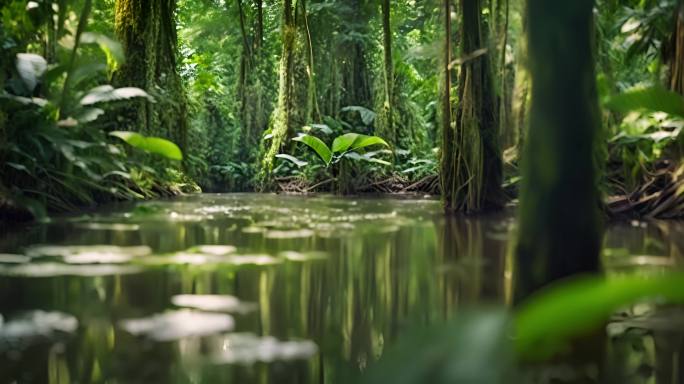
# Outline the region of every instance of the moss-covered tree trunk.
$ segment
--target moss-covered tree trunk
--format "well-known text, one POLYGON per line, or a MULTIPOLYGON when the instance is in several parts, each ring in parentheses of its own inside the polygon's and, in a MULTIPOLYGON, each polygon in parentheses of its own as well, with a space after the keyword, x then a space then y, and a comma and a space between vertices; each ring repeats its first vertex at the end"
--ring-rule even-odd
POLYGON ((271 189, 272 173, 275 157, 281 150, 294 133, 295 129, 305 124, 310 117, 311 105, 310 72, 307 68, 309 62, 307 52, 310 52, 305 35, 305 5, 302 0, 283 0, 282 35, 282 53, 280 61, 278 98, 276 107, 273 113, 270 142, 262 159, 260 179, 262 189, 271 189))
POLYGON ((480 0, 461 0, 461 50, 463 55, 459 80, 459 95, 458 104, 455 114, 455 124, 450 124, 443 128, 455 130, 446 134, 442 146, 442 171, 441 175, 443 198, 447 211, 473 213, 487 209, 500 208, 503 202, 503 194, 501 189, 502 175, 502 162, 499 144, 498 108, 492 80, 489 55, 485 50, 487 46, 485 33, 486 29, 482 25, 482 10, 480 0))
POLYGON ((121 123, 129 129, 139 131, 146 134, 164 137, 176 142, 183 150, 187 148, 187 104, 184 91, 176 65, 177 37, 176 33, 175 10, 176 4, 175 0, 117 0, 115 10, 115 28, 117 36, 123 45, 126 61, 114 74, 113 83, 118 86, 131 86, 144 89, 155 97, 157 102, 139 101, 120 115, 121 123))
POLYGON ((532 81, 529 135, 526 142, 523 171, 523 181, 520 202, 520 221, 517 252, 516 296, 520 298, 552 281, 577 273, 596 270, 599 264, 600 236, 599 196, 596 180, 596 166, 594 162, 594 148, 600 126, 592 39, 593 29, 593 0, 578 0, 561 2, 548 0, 528 0, 528 45, 530 74, 532 81))

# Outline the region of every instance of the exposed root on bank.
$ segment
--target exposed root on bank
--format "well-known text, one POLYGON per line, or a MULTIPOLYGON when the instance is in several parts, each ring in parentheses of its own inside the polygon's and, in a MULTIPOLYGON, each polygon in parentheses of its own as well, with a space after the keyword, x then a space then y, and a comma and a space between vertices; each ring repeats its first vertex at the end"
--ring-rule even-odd
MULTIPOLYGON (((606 210, 612 217, 647 218, 659 218, 663 219, 684 218, 684 164, 677 164, 668 160, 663 160, 654 164, 654 169, 645 173, 644 180, 639 187, 632 191, 626 191, 621 194, 610 196, 605 201, 606 210)), ((616 190, 626 190, 618 181, 613 181, 616 190)))
MULTIPOLYGON (((428 175, 418 180, 412 180, 402 175, 394 174, 393 175, 381 177, 369 180, 362 180, 357 183, 352 183, 351 189, 353 193, 386 194, 407 194, 416 193, 434 195, 439 195, 439 178, 437 174, 428 175)), ((284 193, 295 193, 302 194, 320 192, 334 192, 336 187, 334 178, 313 182, 301 176, 290 176, 275 179, 279 190, 284 193)))

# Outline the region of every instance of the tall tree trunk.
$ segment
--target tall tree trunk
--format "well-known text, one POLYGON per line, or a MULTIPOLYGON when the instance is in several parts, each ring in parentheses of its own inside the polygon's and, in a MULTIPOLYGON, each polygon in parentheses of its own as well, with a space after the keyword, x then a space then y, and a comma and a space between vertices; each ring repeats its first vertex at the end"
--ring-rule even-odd
POLYGON ((256 51, 260 51, 263 44, 264 29, 263 14, 263 0, 256 0, 257 18, 256 22, 255 39, 255 45, 256 51))
POLYGON ((297 30, 295 23, 294 10, 292 0, 282 0, 283 7, 282 24, 282 52, 280 61, 279 76, 279 84, 277 104, 274 112, 273 121, 271 129, 272 134, 268 148, 262 160, 260 180, 262 184, 260 188, 267 189, 271 188, 271 174, 275 157, 285 143, 292 130, 292 102, 293 96, 292 87, 294 76, 293 69, 295 58, 295 49, 297 30))
POLYGON ((384 126, 379 133, 396 146, 397 136, 394 126, 393 106, 394 102, 393 94, 394 90, 394 74, 392 52, 391 12, 390 0, 382 0, 382 17, 383 39, 384 61, 384 78, 385 98, 382 112, 384 115, 383 123, 384 126))
POLYGON ((546 0, 528 0, 528 45, 530 74, 532 79, 532 95, 529 132, 525 150, 520 210, 517 255, 516 297, 521 298, 550 282, 577 273, 597 270, 599 264, 600 234, 599 198, 594 160, 594 148, 600 125, 592 38, 593 34, 593 0, 578 0, 562 2, 546 0))
POLYGON ((443 76, 441 102, 442 143, 440 165, 440 180, 442 193, 445 197, 450 187, 449 183, 454 177, 453 171, 454 155, 454 151, 446 144, 454 142, 454 130, 452 124, 451 85, 451 37, 452 33, 451 16, 451 0, 443 0, 444 24, 444 49, 443 76))
POLYGON ((176 67, 177 37, 176 33, 175 10, 176 4, 175 0, 117 0, 115 8, 115 30, 124 50, 126 61, 114 74, 113 83, 118 86, 132 86, 144 89, 157 98, 155 103, 139 101, 121 115, 129 129, 167 138, 175 142, 183 149, 187 149, 187 103, 181 80, 176 67))
MULTIPOLYGON (((528 69, 526 60, 519 60, 516 63, 514 82, 511 104, 512 120, 512 126, 516 136, 515 145, 518 159, 522 159, 524 144, 528 123, 528 118, 530 85, 528 69)), ((527 49, 527 15, 523 13, 522 20, 522 35, 517 47, 517 57, 526 58, 528 54, 527 49)), ((522 0, 525 1, 524 7, 526 7, 526 0, 522 0)))
POLYGON ((443 195, 446 209, 452 211, 471 213, 483 210, 501 208, 504 199, 501 188, 502 176, 502 166, 501 151, 499 147, 498 110, 493 86, 489 54, 483 51, 486 47, 485 30, 482 25, 482 12, 480 0, 461 0, 462 27, 461 32, 463 56, 459 81, 459 102, 456 112, 455 131, 452 139, 442 143, 442 151, 447 154, 443 159, 451 161, 443 166, 452 168, 442 174, 443 195))

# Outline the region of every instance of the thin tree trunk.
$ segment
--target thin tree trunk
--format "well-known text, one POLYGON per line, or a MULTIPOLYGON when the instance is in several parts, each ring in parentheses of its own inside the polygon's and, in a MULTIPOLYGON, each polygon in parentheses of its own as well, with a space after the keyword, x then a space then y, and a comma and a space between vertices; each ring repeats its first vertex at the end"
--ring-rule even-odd
POLYGON ((384 106, 386 117, 385 135, 396 145, 397 135, 394 127, 393 116, 393 107, 394 101, 393 97, 394 77, 392 50, 391 14, 390 0, 382 0, 382 14, 383 36, 384 60, 384 69, 385 101, 384 106))
POLYGON ((684 0, 680 0, 676 9, 675 24, 671 39, 670 49, 671 51, 671 56, 669 59, 669 88, 674 91, 684 96, 684 0))
POLYGON ((448 191, 452 189, 453 176, 453 152, 448 143, 452 143, 454 139, 454 130, 452 124, 451 87, 451 36, 452 32, 451 19, 451 9, 450 0, 443 0, 444 24, 444 36, 443 81, 441 102, 442 140, 440 166, 441 167, 440 176, 440 180, 442 193, 445 197, 448 191))
POLYGON ((255 39, 255 43, 256 51, 260 51, 263 44, 264 29, 263 16, 263 0, 256 0, 257 16, 256 24, 255 39))

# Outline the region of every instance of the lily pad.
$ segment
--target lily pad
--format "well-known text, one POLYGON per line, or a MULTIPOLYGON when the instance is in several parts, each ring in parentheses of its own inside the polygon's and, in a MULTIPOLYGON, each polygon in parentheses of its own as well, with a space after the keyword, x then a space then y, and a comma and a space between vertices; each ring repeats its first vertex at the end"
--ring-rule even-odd
POLYGON ((232 317, 226 314, 197 312, 188 310, 178 310, 154 315, 144 318, 123 320, 118 324, 126 331, 136 336, 140 336, 161 342, 178 340, 189 337, 205 336, 218 333, 232 330, 234 326, 234 321, 232 317))
POLYGON ((69 276, 85 276, 83 277, 118 275, 138 273, 142 271, 141 269, 133 266, 113 265, 107 264, 85 265, 75 265, 56 263, 27 263, 9 266, 0 266, 0 275, 26 277, 46 277, 69 276))
POLYGON ((308 238, 314 236, 314 231, 307 229, 298 229, 294 230, 270 230, 265 233, 265 237, 271 239, 285 239, 308 238))
POLYGON ((302 359, 307 359, 315 355, 318 351, 318 347, 314 342, 306 340, 298 341, 280 341, 273 337, 269 336, 262 337, 249 333, 236 333, 227 335, 219 341, 211 355, 211 362, 218 364, 252 364, 258 362, 263 362, 284 361, 302 359))
POLYGON ((14 254, 0 254, 0 263, 19 264, 28 263, 31 259, 30 257, 24 255, 14 254))
POLYGON ((40 310, 36 310, 22 314, 8 321, 4 322, 0 315, 0 351, 4 350, 21 348, 39 342, 70 334, 76 331, 78 327, 78 320, 71 315, 59 312, 48 312, 40 310))
POLYGON ((192 308, 205 311, 226 312, 230 312, 244 314, 257 310, 258 306, 254 303, 245 302, 241 301, 236 297, 228 295, 199 295, 184 294, 180 295, 172 296, 171 302, 176 306, 181 307, 192 308))
POLYGON ((192 252, 208 254, 215 255, 219 256, 226 255, 236 252, 237 248, 231 245, 199 245, 188 249, 188 252, 192 252))
POLYGON ((64 257, 86 253, 102 253, 126 255, 132 257, 145 256, 152 253, 151 247, 145 246, 125 246, 103 245, 69 245, 65 246, 59 245, 40 245, 31 247, 26 250, 26 255, 32 257, 37 257, 41 256, 50 257, 64 257))
POLYGON ((301 253, 296 251, 283 251, 278 254, 279 257, 286 259, 290 261, 297 262, 316 261, 325 260, 328 258, 328 254, 324 252, 320 252, 316 251, 308 252, 301 253))

